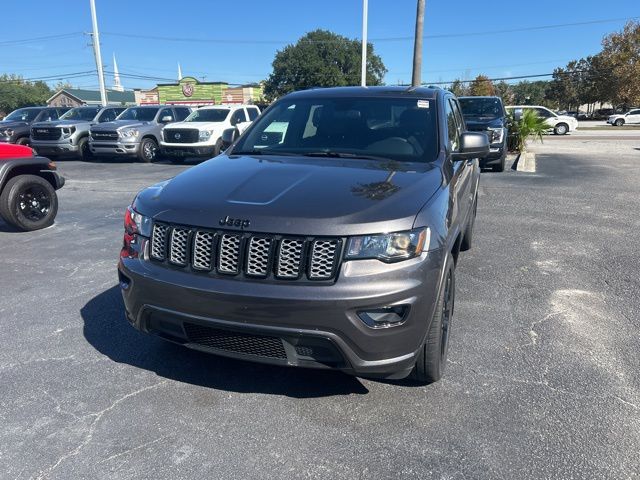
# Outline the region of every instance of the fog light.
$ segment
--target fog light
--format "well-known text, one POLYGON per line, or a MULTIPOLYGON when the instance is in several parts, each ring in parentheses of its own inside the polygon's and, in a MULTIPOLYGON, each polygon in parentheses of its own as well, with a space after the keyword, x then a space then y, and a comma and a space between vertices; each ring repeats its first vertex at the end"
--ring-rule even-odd
POLYGON ((398 305, 368 310, 358 311, 358 317, 368 326, 372 328, 387 328, 401 325, 405 321, 409 311, 409 305, 398 305))

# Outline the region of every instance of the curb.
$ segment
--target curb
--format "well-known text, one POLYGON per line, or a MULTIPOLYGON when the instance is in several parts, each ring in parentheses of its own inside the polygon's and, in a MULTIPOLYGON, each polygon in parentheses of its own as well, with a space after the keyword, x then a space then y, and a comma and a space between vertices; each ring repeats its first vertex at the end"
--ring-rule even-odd
POLYGON ((521 172, 525 172, 532 173, 536 171, 536 158, 534 152, 525 152, 520 154, 520 157, 518 158, 516 170, 521 172))

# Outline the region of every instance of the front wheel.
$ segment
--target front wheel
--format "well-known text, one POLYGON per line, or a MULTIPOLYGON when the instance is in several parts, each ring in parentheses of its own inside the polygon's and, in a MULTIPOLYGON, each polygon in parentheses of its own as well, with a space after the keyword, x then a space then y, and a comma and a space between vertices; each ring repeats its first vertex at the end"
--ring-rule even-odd
POLYGON ((625 121, 622 119, 617 119, 614 123, 615 126, 620 127, 624 125, 625 121))
POLYGON ((20 137, 16 142, 17 145, 30 146, 30 138, 28 137, 20 137))
POLYGON ((554 133, 557 135, 564 135, 568 133, 569 129, 568 125, 567 125, 563 123, 560 123, 556 125, 554 129, 554 133))
POLYGON ((89 141, 87 137, 79 139, 78 146, 78 152, 79 158, 83 161, 91 161, 93 158, 92 153, 89 146, 89 141))
POLYGON ((413 370, 410 377, 414 381, 425 384, 432 383, 440 380, 444 372, 447 356, 451 324, 453 319, 455 296, 455 268, 453 256, 449 252, 447 255, 445 275, 434 314, 425 342, 420 350, 413 370))
POLYGON ((44 228, 53 224, 58 210, 58 200, 54 189, 49 182, 42 178, 34 175, 18 175, 8 181, 0 195, 0 214, 6 221, 22 231, 31 231, 44 228))
POLYGON ((158 146, 154 139, 150 138, 144 138, 140 144, 140 148, 138 154, 138 158, 141 162, 146 163, 151 163, 156 159, 158 150, 158 146))

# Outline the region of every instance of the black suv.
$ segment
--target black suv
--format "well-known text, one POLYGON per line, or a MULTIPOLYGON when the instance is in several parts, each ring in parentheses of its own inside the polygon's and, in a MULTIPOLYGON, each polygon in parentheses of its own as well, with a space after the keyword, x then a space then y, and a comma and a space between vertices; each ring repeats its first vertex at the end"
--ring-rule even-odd
POLYGON ((15 110, 12 112, 0 122, 0 142, 11 143, 22 145, 30 145, 31 124, 37 122, 46 122, 56 120, 63 114, 68 111, 71 107, 27 107, 15 110))
POLYGON ((470 96, 468 97, 460 97, 459 99, 466 125, 468 130, 472 131, 485 132, 489 139, 490 143, 490 151, 488 155, 480 160, 480 167, 491 167, 494 172, 504 172, 507 149, 507 139, 508 135, 507 122, 508 120, 506 112, 500 97, 490 96, 470 96))
MULTIPOLYGON (((361 376, 403 378, 410 374, 419 382, 437 381, 443 373, 454 307, 455 267, 460 250, 470 249, 476 211, 479 176, 478 157, 485 157, 489 149, 486 134, 466 132, 457 99, 449 92, 437 88, 349 87, 301 91, 285 96, 263 113, 225 153, 140 192, 126 212, 124 241, 118 271, 128 319, 138 329, 196 349, 227 356, 282 365, 337 369, 361 376)), ((227 143, 235 131, 229 129, 223 133, 227 143)))

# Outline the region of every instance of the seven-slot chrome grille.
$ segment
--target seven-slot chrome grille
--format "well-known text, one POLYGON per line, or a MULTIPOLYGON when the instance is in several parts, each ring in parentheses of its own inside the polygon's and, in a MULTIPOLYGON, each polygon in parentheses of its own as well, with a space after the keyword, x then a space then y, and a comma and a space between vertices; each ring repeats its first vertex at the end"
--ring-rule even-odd
POLYGON ((197 271, 227 276, 243 276, 249 278, 287 280, 300 280, 305 279, 317 281, 333 280, 337 273, 342 250, 342 240, 338 238, 291 237, 278 235, 240 232, 202 230, 197 228, 154 223, 149 249, 149 255, 152 260, 169 264, 176 267, 188 268, 197 271))

